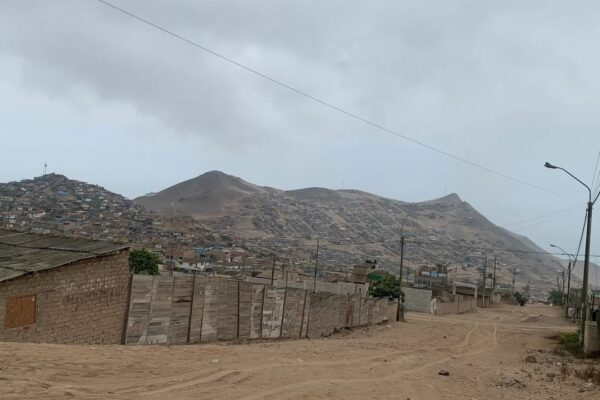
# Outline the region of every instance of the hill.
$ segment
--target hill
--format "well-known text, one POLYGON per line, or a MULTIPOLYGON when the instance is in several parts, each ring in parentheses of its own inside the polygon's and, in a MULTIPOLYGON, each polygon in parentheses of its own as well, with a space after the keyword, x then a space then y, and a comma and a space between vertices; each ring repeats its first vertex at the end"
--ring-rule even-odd
POLYGON ((211 171, 192 179, 182 182, 159 192, 137 198, 135 202, 148 208, 172 215, 185 215, 199 218, 223 216, 229 205, 234 204, 246 196, 265 192, 265 189, 248 183, 239 178, 228 175, 218 171, 211 171))
POLYGON ((533 293, 545 291, 555 281, 556 273, 555 258, 550 256, 528 239, 496 226, 456 194, 420 203, 408 203, 354 190, 334 190, 317 187, 287 191, 258 186, 218 171, 212 171, 154 194, 135 199, 136 203, 165 214, 191 216, 218 232, 235 239, 236 243, 250 247, 254 246, 285 254, 302 254, 309 258, 314 251, 315 238, 320 238, 319 260, 324 264, 348 266, 367 257, 376 258, 389 269, 397 268, 400 249, 399 240, 401 230, 406 236, 405 260, 408 267, 413 269, 428 263, 448 264, 462 280, 478 281, 481 273, 478 269, 483 263, 484 256, 488 256, 488 273, 492 271, 493 257, 498 257, 497 282, 509 287, 515 274, 518 287, 529 284, 533 293))
POLYGON ((167 242, 175 238, 193 240, 203 229, 200 223, 189 218, 180 217, 176 218, 162 216, 100 186, 70 179, 60 174, 48 174, 43 176, 16 182, 0 183, 0 225, 8 228, 30 230, 41 233, 55 232, 70 235, 145 244, 167 242))

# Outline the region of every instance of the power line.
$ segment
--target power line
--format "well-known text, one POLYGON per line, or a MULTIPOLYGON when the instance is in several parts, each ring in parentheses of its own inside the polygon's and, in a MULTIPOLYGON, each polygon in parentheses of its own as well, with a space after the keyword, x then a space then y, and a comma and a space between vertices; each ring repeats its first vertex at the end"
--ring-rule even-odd
POLYGON ((598 170, 598 167, 600 159, 600 152, 599 150, 597 157, 597 159, 595 165, 593 177, 591 186, 589 187, 593 188, 596 182, 598 170))
MULTIPOLYGON (((580 253, 581 247, 583 240, 583 238, 585 231, 587 220, 588 215, 586 211, 585 215, 581 233, 578 246, 577 252, 574 258, 574 260, 572 268, 574 269, 578 258, 580 253)), ((589 255, 592 257, 594 256, 589 255)))
POLYGON ((319 98, 259 71, 222 54, 161 26, 104 0, 96 0, 99 2, 115 10, 163 32, 173 37, 225 61, 297 94, 331 109, 385 132, 396 136, 433 151, 458 161, 484 171, 541 191, 560 197, 565 197, 561 194, 553 191, 511 176, 456 155, 418 140, 392 129, 386 127, 319 98))
MULTIPOLYGON (((404 242, 419 245, 433 245, 448 248, 460 249, 494 253, 494 252, 503 253, 526 254, 546 255, 559 256, 564 254, 560 252, 554 252, 516 249, 493 247, 485 247, 466 245, 451 243, 445 243, 433 240, 426 240, 406 237, 404 242)), ((381 244, 397 243, 399 239, 393 239, 377 241, 351 242, 333 242, 323 243, 324 238, 321 238, 320 248, 335 251, 332 247, 350 245, 358 245, 381 244)), ((315 247, 317 244, 305 244, 303 245, 298 245, 286 246, 287 250, 291 247, 315 247)), ((255 247, 247 242, 240 243, 240 246, 255 247)), ((591 257, 600 258, 600 255, 590 255, 591 257)))
MULTIPOLYGON (((516 232, 520 232, 548 223, 563 217, 563 215, 559 215, 552 218, 543 221, 536 224, 531 225, 521 228, 515 229, 512 231, 516 232)), ((573 211, 577 211, 576 209, 572 209, 569 213, 572 213, 573 211)))
POLYGON ((502 225, 499 226, 503 228, 507 228, 510 226, 519 225, 526 222, 530 222, 535 220, 542 219, 549 216, 553 216, 553 215, 565 213, 569 211, 574 210, 582 206, 583 205, 578 205, 559 210, 546 214, 531 218, 526 219, 519 221, 506 224, 502 225))

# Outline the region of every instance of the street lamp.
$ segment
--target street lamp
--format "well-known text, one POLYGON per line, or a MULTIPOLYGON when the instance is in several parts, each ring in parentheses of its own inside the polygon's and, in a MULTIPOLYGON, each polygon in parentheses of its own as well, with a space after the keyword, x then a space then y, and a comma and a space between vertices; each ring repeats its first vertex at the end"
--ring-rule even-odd
POLYGON ((566 309, 565 314, 567 319, 568 317, 568 312, 570 305, 570 291, 571 271, 574 269, 575 265, 574 258, 575 258, 573 254, 568 253, 558 246, 553 244, 550 244, 551 247, 559 249, 562 253, 563 254, 567 256, 569 260, 569 263, 567 269, 568 274, 567 283, 566 305, 566 309))
POLYGON ((591 238, 592 208, 598 198, 599 193, 593 201, 592 198, 592 191, 589 186, 565 169, 561 167, 545 162, 544 167, 551 169, 559 169, 566 173, 585 187, 588 192, 587 217, 587 225, 586 240, 584 266, 584 274, 582 288, 582 325, 580 343, 582 344, 585 350, 585 344, 587 316, 588 309, 587 298, 588 279, 589 271, 589 265, 591 238))

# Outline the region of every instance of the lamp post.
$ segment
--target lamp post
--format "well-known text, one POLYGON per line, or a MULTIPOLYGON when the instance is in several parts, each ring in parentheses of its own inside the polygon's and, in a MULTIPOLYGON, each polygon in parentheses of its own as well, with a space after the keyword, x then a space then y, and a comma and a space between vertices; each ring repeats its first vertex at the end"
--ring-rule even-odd
POLYGON ((562 253, 568 257, 569 261, 567 269, 568 274, 567 279, 567 288, 565 309, 565 317, 568 318, 568 312, 570 305, 570 290, 571 272, 573 268, 574 270, 575 265, 574 261, 574 257, 572 254, 568 253, 558 246, 553 244, 550 244, 551 247, 559 249, 562 253))
POLYGON ((587 226, 584 265, 584 272, 582 288, 582 316, 580 344, 582 344, 585 350, 585 344, 587 316, 588 309, 587 300, 588 279, 589 271, 589 265, 591 238, 592 210, 594 204, 598 198, 599 193, 592 201, 592 191, 589 186, 565 169, 546 162, 544 166, 550 169, 559 169, 566 173, 586 188, 588 192, 587 217, 587 226))

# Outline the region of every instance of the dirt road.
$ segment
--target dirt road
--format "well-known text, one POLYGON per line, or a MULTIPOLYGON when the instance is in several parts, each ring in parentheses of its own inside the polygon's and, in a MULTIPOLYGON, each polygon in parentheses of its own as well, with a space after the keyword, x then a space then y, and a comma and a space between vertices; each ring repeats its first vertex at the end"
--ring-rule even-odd
POLYGON ((545 306, 510 307, 502 306, 468 315, 437 317, 420 314, 408 314, 406 323, 394 323, 343 333, 326 339, 259 343, 176 346, 171 347, 71 346, 0 343, 0 399, 243 399, 248 400, 271 399, 525 399, 588 399, 600 394, 600 387, 578 378, 557 372, 567 362, 577 362, 555 352, 556 341, 548 337, 557 331, 574 330, 572 326, 561 320, 557 309, 545 306), (442 368, 450 372, 449 376, 437 375, 442 368), (529 363, 524 358, 532 355, 529 363))

